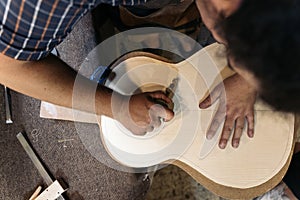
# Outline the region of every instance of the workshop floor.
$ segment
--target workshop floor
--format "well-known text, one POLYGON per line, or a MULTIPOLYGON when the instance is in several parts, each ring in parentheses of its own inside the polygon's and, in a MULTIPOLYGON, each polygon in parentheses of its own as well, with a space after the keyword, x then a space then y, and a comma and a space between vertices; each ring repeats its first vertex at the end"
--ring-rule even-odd
POLYGON ((217 196, 211 193, 198 183, 190 176, 185 172, 179 168, 170 164, 169 166, 158 171, 154 174, 153 181, 150 187, 150 189, 146 197, 146 200, 223 200, 223 198, 217 196))

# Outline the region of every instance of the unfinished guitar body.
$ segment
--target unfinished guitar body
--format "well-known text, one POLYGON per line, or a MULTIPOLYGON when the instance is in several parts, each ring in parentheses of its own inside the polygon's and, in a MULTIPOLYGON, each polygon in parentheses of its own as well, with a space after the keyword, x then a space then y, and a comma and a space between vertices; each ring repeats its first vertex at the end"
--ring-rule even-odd
MULTIPOLYGON (((205 110, 199 109, 198 104, 200 100, 207 96, 212 88, 234 73, 226 67, 226 60, 224 56, 224 50, 221 45, 213 44, 201 50, 183 62, 172 64, 160 57, 143 53, 135 53, 119 59, 112 67, 117 76, 112 81, 107 80, 105 85, 121 93, 129 95, 138 92, 158 90, 168 88, 173 81, 177 79, 177 85, 174 91, 175 94, 173 98, 175 116, 172 120, 156 130, 143 136, 135 136, 116 121, 102 115, 99 124, 102 140, 108 153, 118 162, 134 168, 143 168, 163 163, 170 163, 181 168, 192 176, 201 184, 218 195, 230 199, 249 199, 264 193, 277 185, 281 180, 287 170, 292 155, 294 127, 294 115, 274 111, 258 100, 255 106, 255 135, 253 139, 249 139, 244 129, 239 148, 235 149, 228 145, 225 150, 220 150, 217 144, 222 128, 222 124, 211 142, 205 139, 205 134, 217 108, 218 103, 205 110), (208 153, 201 156, 203 149, 208 153)), ((97 123, 96 115, 66 108, 43 102, 41 106, 41 113, 42 117, 97 123)))
MULTIPOLYGON (((217 138, 213 142, 207 156, 201 158, 200 153, 205 142, 205 134, 217 108, 217 103, 208 109, 202 110, 198 107, 199 101, 205 97, 211 89, 227 77, 233 74, 226 66, 226 60, 221 53, 223 51, 220 45, 214 44, 198 52, 183 62, 172 64, 147 55, 137 55, 118 62, 113 69, 117 76, 111 81, 107 81, 105 85, 119 92, 130 95, 138 91, 152 91, 158 89, 166 89, 175 78, 178 82, 173 99, 175 105, 174 109, 175 115, 174 119, 164 125, 157 130, 144 136, 134 136, 118 122, 102 115, 100 126, 103 140, 107 150, 113 158, 124 165, 136 168, 142 168, 164 163, 170 163, 178 166, 194 177, 197 181, 218 195, 233 199, 242 199, 255 197, 267 191, 280 182, 286 171, 291 158, 291 153, 293 148, 294 116, 274 111, 259 101, 255 104, 255 135, 253 139, 248 138, 245 129, 241 140, 239 148, 235 149, 228 145, 225 150, 221 150, 216 144, 217 138)), ((217 132, 216 137, 220 135, 222 126, 217 132)))

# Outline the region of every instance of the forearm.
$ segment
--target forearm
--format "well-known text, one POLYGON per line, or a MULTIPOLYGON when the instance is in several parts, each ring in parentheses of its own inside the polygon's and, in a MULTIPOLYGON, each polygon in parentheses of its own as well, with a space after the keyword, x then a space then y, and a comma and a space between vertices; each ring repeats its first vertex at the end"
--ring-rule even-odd
POLYGON ((17 61, 1 54, 0 55, 0 82, 5 85, 19 92, 35 98, 66 107, 72 107, 89 112, 95 112, 100 115, 106 115, 112 117, 111 104, 111 98, 112 92, 110 89, 100 86, 96 87, 95 83, 80 75, 65 63, 58 58, 52 55, 40 61, 17 61), (75 105, 73 102, 73 92, 76 91, 76 100, 75 105), (75 79, 76 81, 76 90, 74 88, 75 79))

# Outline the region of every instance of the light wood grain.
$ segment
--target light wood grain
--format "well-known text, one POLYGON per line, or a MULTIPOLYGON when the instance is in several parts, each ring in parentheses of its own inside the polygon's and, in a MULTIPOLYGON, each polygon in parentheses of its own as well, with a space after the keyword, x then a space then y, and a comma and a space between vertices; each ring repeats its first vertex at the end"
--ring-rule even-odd
MULTIPOLYGON (((227 66, 223 47, 217 44, 213 44, 205 49, 201 50, 183 62, 177 63, 169 63, 166 59, 147 53, 132 53, 121 58, 111 65, 116 75, 115 79, 106 81, 107 86, 123 94, 132 94, 139 88, 139 92, 166 88, 176 76, 182 77, 175 96, 175 118, 160 131, 141 138, 134 136, 114 120, 103 116, 99 122, 103 141, 108 152, 117 161, 125 165, 133 167, 145 167, 165 162, 175 165, 183 169, 200 183, 213 192, 220 196, 231 199, 248 199, 262 194, 278 184, 286 172, 292 156, 294 132, 294 115, 277 112, 259 101, 255 105, 256 122, 254 139, 249 139, 244 132, 239 149, 234 149, 229 146, 224 150, 220 150, 216 145, 205 159, 198 158, 203 144, 207 128, 216 109, 217 104, 205 110, 198 109, 198 102, 209 94, 209 89, 213 88, 225 78, 234 74, 227 66), (178 147, 183 144, 182 150, 178 147)), ((94 115, 87 117, 88 113, 81 113, 82 117, 75 118, 87 120, 93 123, 98 120, 94 115)), ((69 112, 62 111, 56 118, 74 120, 73 116, 65 115, 69 112)))

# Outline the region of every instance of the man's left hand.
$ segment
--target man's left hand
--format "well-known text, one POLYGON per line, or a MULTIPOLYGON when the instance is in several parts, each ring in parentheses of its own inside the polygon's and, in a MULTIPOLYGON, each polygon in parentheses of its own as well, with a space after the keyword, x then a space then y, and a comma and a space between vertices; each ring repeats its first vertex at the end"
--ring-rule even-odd
POLYGON ((256 98, 256 92, 253 87, 246 82, 240 75, 236 74, 232 76, 225 79, 224 82, 216 86, 208 97, 202 101, 199 105, 200 108, 203 109, 210 107, 215 101, 219 99, 219 106, 206 134, 207 139, 211 139, 215 135, 217 130, 221 123, 225 120, 221 136, 219 143, 219 147, 223 149, 225 148, 232 132, 233 132, 232 142, 232 146, 236 149, 239 145, 241 136, 245 125, 246 120, 248 124, 248 128, 247 132, 248 136, 252 138, 254 135, 254 105, 256 98), (223 89, 222 84, 225 84, 223 89))

